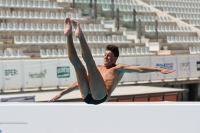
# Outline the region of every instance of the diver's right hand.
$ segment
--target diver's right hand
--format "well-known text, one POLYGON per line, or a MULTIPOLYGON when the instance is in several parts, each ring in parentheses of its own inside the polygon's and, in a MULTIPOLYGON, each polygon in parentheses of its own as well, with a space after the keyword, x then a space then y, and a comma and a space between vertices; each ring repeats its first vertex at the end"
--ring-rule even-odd
POLYGON ((47 102, 52 102, 60 98, 61 97, 61 93, 60 93, 55 96, 50 100, 47 102))

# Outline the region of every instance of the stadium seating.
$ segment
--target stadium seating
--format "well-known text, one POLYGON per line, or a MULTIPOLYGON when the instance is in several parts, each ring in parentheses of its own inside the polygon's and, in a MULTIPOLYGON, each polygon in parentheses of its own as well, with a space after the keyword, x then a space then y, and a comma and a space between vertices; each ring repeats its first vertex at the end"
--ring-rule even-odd
MULTIPOLYGON (((158 32, 192 32, 191 28, 189 27, 185 27, 171 26, 158 26, 157 28, 158 32)), ((149 25, 145 25, 145 31, 148 32, 155 32, 155 26, 149 25)))
POLYGON ((26 11, 1 11, 0 16, 1 19, 39 19, 44 20, 42 19, 47 20, 62 20, 67 17, 68 17, 79 20, 83 20, 85 19, 81 17, 80 13, 68 13, 60 12, 62 13, 56 12, 48 12, 28 11, 30 12, 26 11))
MULTIPOLYGON (((41 32, 60 32, 62 31, 63 33, 63 24, 49 23, 6 23, 8 24, 4 23, 1 23, 1 26, 0 31, 19 31, 23 32, 24 30, 24 32, 31 31, 38 32, 36 31, 41 32)), ((82 31, 88 32, 86 31, 95 32, 104 32, 109 31, 104 29, 103 25, 99 24, 81 24, 81 27, 82 31)), ((74 28, 73 30, 75 30, 74 28)))
MULTIPOLYGON (((120 30, 124 33, 117 33, 115 25, 115 22, 111 22, 110 18, 104 15, 111 11, 112 1, 110 0, 97 0, 98 9, 98 17, 102 17, 104 20, 91 21, 91 18, 82 16, 83 11, 89 7, 85 6, 90 4, 90 0, 75 0, 76 5, 75 9, 69 8, 73 1, 71 0, 44 1, 10 0, 0 0, 0 7, 5 7, 5 9, 0 11, 0 19, 5 20, 1 22, 0 31, 4 33, 12 32, 11 35, 11 39, 13 36, 13 43, 19 47, 22 45, 26 47, 35 46, 45 46, 47 51, 48 46, 57 46, 50 53, 46 51, 40 53, 41 57, 48 57, 51 53, 53 57, 66 57, 65 52, 57 49, 60 49, 60 45, 64 45, 66 42, 66 38, 61 35, 63 31, 63 23, 59 20, 63 20, 66 16, 74 19, 81 20, 82 23, 80 25, 83 32, 85 32, 85 38, 89 45, 98 44, 120 44, 122 45, 131 44, 133 49, 135 49, 135 53, 128 49, 128 47, 122 47, 125 49, 121 49, 121 53, 123 56, 136 55, 146 55, 145 49, 149 49, 148 44, 149 41, 146 42, 140 41, 146 45, 136 50, 134 46, 133 42, 137 43, 140 42, 137 33, 135 33, 130 35, 126 33, 133 32, 127 27, 126 29, 127 24, 133 21, 133 17, 132 13, 134 8, 136 11, 136 23, 139 23, 139 19, 143 24, 142 31, 147 38, 146 39, 151 41, 152 37, 152 32, 155 32, 155 21, 158 20, 158 32, 168 33, 164 34, 160 43, 165 42, 174 43, 182 43, 183 37, 187 43, 197 43, 198 37, 193 34, 187 36, 187 33, 194 32, 192 26, 198 26, 198 15, 199 10, 195 8, 195 4, 198 5, 198 3, 186 1, 182 2, 178 1, 172 2, 158 1, 156 0, 147 2, 149 5, 142 4, 143 1, 137 0, 114 0, 115 11, 118 8, 121 14, 120 19, 120 30), (176 18, 185 19, 190 19, 191 26, 188 26, 176 25, 174 20, 170 17, 166 15, 161 15, 154 10, 152 7, 162 7, 164 12, 173 13, 175 14, 176 18), (183 33, 177 36, 168 34, 169 33, 183 33), (17 10, 8 10, 12 7, 17 10), (17 19, 14 22, 10 19, 17 19), (112 33, 110 32, 110 28, 112 28, 112 33), (57 32, 57 35, 51 32, 57 32), (29 11, 25 9, 29 7, 29 11), (194 20, 191 18, 197 18, 194 20), (19 21, 23 19, 25 21, 19 21), (66 13, 65 7, 67 9, 66 13)), ((101 50, 97 50, 98 48, 93 50, 93 55, 102 55, 101 50)), ((74 43, 79 45, 79 40, 73 36, 74 43)), ((3 41, 1 45, 5 45, 3 41)), ((41 51, 39 49, 35 51, 41 51)), ((9 54, 5 55, 9 57, 9 54)))
MULTIPOLYGON (((72 0, 0 0, 0 8, 1 6, 0 17, 1 21, 0 28, 1 35, 0 40, 0 62, 14 60, 17 62, 22 59, 25 61, 36 62, 42 59, 42 62, 59 62, 58 60, 68 60, 68 51, 66 45, 66 38, 63 34, 63 20, 67 17, 80 21, 80 26, 90 47, 93 57, 98 59, 103 57, 105 50, 105 46, 108 44, 115 44, 119 47, 120 57, 124 59, 130 58, 134 62, 136 56, 138 62, 142 62, 144 57, 146 63, 141 65, 152 65, 158 57, 162 62, 160 58, 162 55, 162 47, 167 45, 171 58, 178 60, 177 54, 183 54, 192 58, 198 54, 200 54, 200 47, 198 46, 200 41, 200 31, 198 26, 200 26, 200 2, 197 0, 171 0, 167 1, 159 0, 114 0, 114 14, 112 11, 112 0, 97 0, 97 19, 94 19, 94 9, 90 7, 90 0, 75 0, 75 4, 72 9, 72 0), (119 22, 117 22, 116 13, 116 9, 119 9, 119 22), (133 17, 133 12, 134 8, 137 16, 133 17), (156 36, 156 24, 158 33, 156 36), (136 23, 134 23, 134 18, 136 19, 136 23), (119 23, 119 29, 116 28, 119 23), (149 60, 150 57, 152 61, 149 60)), ((73 40, 75 45, 78 56, 82 57, 78 39, 73 36, 73 40)), ((175 79, 192 77, 193 76, 185 74, 184 76, 180 73, 170 79, 176 80, 175 79)), ((137 81, 149 81, 151 78, 146 75, 140 76, 138 75, 137 81)), ((133 64, 137 64, 136 60, 133 64)), ((122 80, 126 81, 126 77, 122 80)), ((169 58, 166 56, 162 58, 169 58)), ((177 65, 181 63, 178 61, 177 65)), ((66 85, 64 81, 62 83, 66 85)), ((123 62, 124 60, 119 61, 123 62)))
POLYGON ((190 1, 164 1, 158 0, 160 1, 150 1, 150 5, 160 7, 177 7, 178 8, 185 7, 188 8, 186 7, 191 8, 198 8, 198 4, 199 6, 200 4, 198 1, 194 2, 190 1))
POLYGON ((43 8, 46 9, 44 8, 57 9, 62 9, 62 7, 59 7, 57 2, 43 1, 31 1, 27 0, 29 1, 25 0, 0 0, 0 7, 12 7, 14 6, 20 8, 35 8, 33 9, 37 8, 35 9, 39 8, 43 8))
MULTIPOLYGON (((148 47, 143 47, 131 48, 127 48, 123 47, 125 48, 119 48, 120 56, 130 57, 131 56, 140 56, 144 55, 142 56, 149 55, 155 55, 155 53, 152 53, 150 52, 148 47)), ((68 56, 64 55, 64 54, 62 49, 51 49, 53 50, 48 49, 45 51, 44 49, 40 49, 40 52, 41 58, 61 58, 65 57, 65 58, 68 56)), ((104 55, 105 48, 92 48, 90 49, 93 56, 94 57, 103 57, 104 55)), ((79 48, 76 48, 77 55, 80 57, 82 57, 81 52, 79 48)), ((64 51, 67 51, 67 49, 64 49, 64 51)))
MULTIPOLYGON (((169 17, 155 16, 144 16, 138 15, 140 16, 136 16, 136 21, 140 21, 139 20, 146 22, 144 21, 149 22, 155 22, 157 20, 160 22, 171 22, 171 19, 169 17)), ((123 15, 123 20, 126 21, 133 21, 133 15, 125 15, 127 14, 123 15)))
MULTIPOLYGON (((115 0, 114 3, 114 4, 123 5, 123 4, 127 5, 134 4, 132 5, 137 5, 138 4, 136 0, 115 0)), ((111 0, 97 0, 97 4, 111 4, 112 3, 111 0)), ((90 3, 90 0, 75 0, 76 3, 86 4, 90 3)), ((73 1, 71 0, 56 0, 59 2, 66 2, 70 3, 73 1)))
MULTIPOLYGON (((137 12, 151 12, 151 9, 147 7, 135 5, 136 6, 130 5, 115 5, 115 10, 118 9, 119 9, 120 12, 132 12, 134 8, 137 12)), ((102 10, 105 11, 111 11, 112 9, 111 5, 105 4, 103 5, 102 6, 102 10)))
POLYGON ((200 38, 195 36, 167 36, 167 39, 168 43, 199 43, 200 42, 200 38))
MULTIPOLYGON (((57 44, 66 44, 66 37, 64 36, 49 36, 51 37, 45 36, 14 36, 14 38, 15 44, 32 45, 38 45, 57 44)), ((85 38, 88 43, 92 43, 99 44, 105 43, 109 44, 110 43, 130 43, 126 38, 125 36, 112 36, 114 37, 108 36, 109 37, 103 36, 85 36, 85 38)), ((73 37, 74 43, 79 43, 79 40, 75 37, 73 37)))
POLYGON ((200 47, 189 47, 189 50, 190 54, 200 54, 200 47))
POLYGON ((12 49, 11 52, 7 50, 4 50, 4 53, 1 49, 0 52, 0 59, 26 59, 31 57, 29 56, 24 55, 23 51, 19 49, 17 51, 14 49, 12 49))

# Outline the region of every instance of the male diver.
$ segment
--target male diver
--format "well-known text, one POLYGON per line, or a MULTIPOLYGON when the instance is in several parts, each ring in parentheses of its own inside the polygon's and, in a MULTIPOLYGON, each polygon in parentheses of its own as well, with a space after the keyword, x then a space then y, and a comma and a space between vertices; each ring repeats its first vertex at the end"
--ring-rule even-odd
POLYGON ((80 91, 82 96, 83 101, 87 103, 88 104, 99 104, 107 101, 110 97, 112 93, 115 89, 118 83, 121 79, 124 73, 136 72, 140 73, 153 72, 160 72, 164 74, 168 74, 169 73, 174 72, 174 70, 169 70, 162 68, 151 67, 145 66, 132 66, 125 64, 116 64, 117 58, 118 60, 119 52, 118 47, 114 45, 107 45, 104 57, 104 65, 96 65, 82 31, 79 22, 75 20, 71 20, 70 18, 66 18, 64 21, 64 33, 67 37, 68 57, 70 61, 74 67, 76 74, 77 80, 50 100, 51 101, 57 100, 58 99, 64 95, 78 88, 79 88, 80 91), (85 68, 77 55, 73 42, 72 35, 72 25, 74 26, 75 30, 75 36, 79 39, 80 43, 82 56, 86 64, 87 69, 88 71, 88 75, 85 68))

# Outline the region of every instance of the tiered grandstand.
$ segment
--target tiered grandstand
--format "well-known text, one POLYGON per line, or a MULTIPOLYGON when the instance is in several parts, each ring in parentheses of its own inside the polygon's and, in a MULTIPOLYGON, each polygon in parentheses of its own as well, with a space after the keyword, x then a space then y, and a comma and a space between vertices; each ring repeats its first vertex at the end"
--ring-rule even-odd
MULTIPOLYGON (((125 63, 132 65, 144 65, 158 67, 164 67, 168 69, 175 69, 177 72, 167 75, 163 75, 157 72, 144 74, 125 74, 119 85, 123 87, 125 84, 136 85, 169 86, 189 89, 189 95, 188 100, 197 100, 199 79, 200 75, 200 35, 200 17, 199 0, 170 0, 166 1, 162 0, 0 0, 0 57, 0 96, 32 92, 43 93, 51 91, 55 93, 76 80, 75 73, 71 64, 68 59, 66 43, 66 38, 63 34, 63 20, 68 17, 78 20, 90 48, 93 56, 97 64, 102 64, 106 44, 114 44, 119 46, 120 54, 118 62, 125 63)), ((73 37, 78 56, 81 58, 80 46, 77 38, 73 37)))

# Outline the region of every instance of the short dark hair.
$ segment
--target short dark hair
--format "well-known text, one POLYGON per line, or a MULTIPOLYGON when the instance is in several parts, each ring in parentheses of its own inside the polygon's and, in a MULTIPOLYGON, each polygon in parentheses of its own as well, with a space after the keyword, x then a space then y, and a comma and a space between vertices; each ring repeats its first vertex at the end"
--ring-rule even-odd
POLYGON ((118 46, 114 45, 107 45, 106 48, 106 50, 110 50, 114 55, 115 57, 119 57, 119 51, 118 46))

